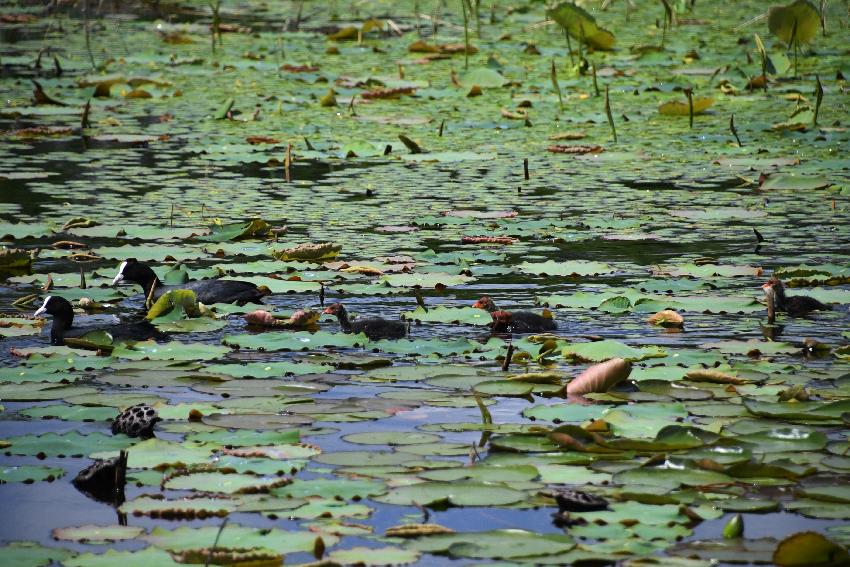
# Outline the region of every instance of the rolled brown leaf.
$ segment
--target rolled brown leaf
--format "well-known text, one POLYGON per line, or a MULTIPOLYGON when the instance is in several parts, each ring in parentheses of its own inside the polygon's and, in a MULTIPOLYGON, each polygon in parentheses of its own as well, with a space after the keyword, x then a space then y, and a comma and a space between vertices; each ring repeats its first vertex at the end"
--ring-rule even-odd
POLYGON ((628 377, 632 368, 631 362, 621 358, 616 358, 594 365, 588 368, 568 384, 567 389, 568 395, 583 395, 591 393, 604 393, 614 386, 628 377))

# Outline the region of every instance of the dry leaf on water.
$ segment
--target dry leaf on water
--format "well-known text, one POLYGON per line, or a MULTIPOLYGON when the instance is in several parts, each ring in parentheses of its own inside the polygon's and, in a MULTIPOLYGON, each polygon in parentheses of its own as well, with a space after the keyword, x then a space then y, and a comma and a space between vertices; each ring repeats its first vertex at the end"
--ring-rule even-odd
POLYGON ((604 393, 614 386, 628 377, 633 367, 630 362, 621 358, 615 358, 605 362, 591 366, 570 382, 567 387, 567 394, 572 395, 582 395, 590 393, 604 393))

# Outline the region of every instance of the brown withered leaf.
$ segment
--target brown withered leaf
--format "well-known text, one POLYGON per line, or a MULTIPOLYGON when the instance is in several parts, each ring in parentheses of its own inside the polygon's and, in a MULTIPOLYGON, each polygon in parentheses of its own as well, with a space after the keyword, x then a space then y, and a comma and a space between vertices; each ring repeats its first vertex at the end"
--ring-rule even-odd
POLYGON ((72 129, 67 127, 49 126, 36 126, 10 131, 8 132, 13 136, 27 138, 70 135, 72 133, 72 129))
POLYGON ((570 395, 583 395, 591 393, 604 393, 614 386, 628 377, 633 367, 630 362, 621 358, 615 358, 604 362, 590 366, 568 384, 566 392, 570 395))
POLYGON ((385 533, 385 537, 392 537, 411 538, 423 536, 427 536, 441 534, 452 534, 456 531, 438 524, 425 523, 421 524, 407 524, 395 526, 388 528, 385 533))
POLYGON ((517 239, 510 237, 483 236, 463 236, 461 240, 461 244, 480 244, 485 243, 504 244, 506 245, 515 243, 517 239))
POLYGON ((298 65, 282 64, 280 69, 288 72, 299 73, 315 72, 319 70, 319 67, 315 65, 298 65))
POLYGON ((684 327, 684 319, 680 314, 672 310, 662 310, 650 316, 647 320, 648 323, 665 327, 684 327))
POLYGON ((503 106, 501 109, 501 116, 508 119, 518 119, 523 120, 528 119, 528 111, 522 108, 515 111, 511 111, 503 106))
POLYGON ((586 133, 583 131, 566 131, 550 135, 548 139, 553 141, 566 140, 577 140, 586 137, 586 133))
POLYGON ((0 22, 13 24, 16 23, 27 23, 32 22, 37 20, 36 16, 32 14, 2 14, 0 17, 0 22))
POLYGON ((228 548, 216 547, 214 548, 189 549, 178 552, 172 552, 172 556, 178 563, 195 564, 230 565, 245 565, 260 566, 283 565, 283 555, 268 550, 256 548, 228 548))
POLYGON ((594 154, 603 152, 605 149, 598 145, 566 145, 556 144, 548 147, 547 151, 554 153, 572 154, 575 155, 594 154))
POLYGON ((722 384, 732 384, 737 385, 746 384, 751 381, 743 379, 737 377, 717 370, 700 369, 698 370, 693 370, 685 374, 684 378, 688 380, 699 382, 706 382, 722 384))
POLYGON ((397 99, 404 95, 411 95, 415 93, 415 87, 398 87, 396 88, 379 88, 364 92, 360 96, 364 99, 370 100, 371 99, 397 99))
POLYGON ((439 47, 433 44, 429 44, 423 40, 417 40, 408 47, 408 52, 421 53, 437 53, 440 51, 439 47))
MULTIPOLYGON (((439 52, 447 54, 463 53, 467 50, 465 44, 461 43, 457 43, 453 44, 442 44, 438 46, 439 52)), ((474 54, 478 52, 478 48, 473 45, 469 45, 468 54, 474 54)))
POLYGON ((253 145, 266 144, 277 144, 281 143, 281 140, 272 137, 266 136, 246 136, 246 142, 253 145))

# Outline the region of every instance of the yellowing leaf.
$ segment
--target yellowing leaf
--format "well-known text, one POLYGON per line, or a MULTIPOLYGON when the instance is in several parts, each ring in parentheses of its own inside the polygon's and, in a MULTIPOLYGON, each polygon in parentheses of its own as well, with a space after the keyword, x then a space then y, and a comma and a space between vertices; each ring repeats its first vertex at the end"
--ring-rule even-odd
POLYGON ((329 39, 336 41, 357 39, 360 33, 357 27, 350 26, 341 29, 335 33, 328 36, 329 39))
MULTIPOLYGON (((668 116, 689 116, 690 113, 688 101, 673 100, 665 102, 659 105, 658 110, 660 114, 668 116)), ((693 111, 694 115, 702 114, 713 105, 714 99, 710 97, 695 97, 693 100, 693 111)))
POLYGON ((285 249, 281 251, 276 251, 271 254, 277 259, 283 261, 296 260, 302 260, 315 261, 331 259, 337 256, 341 250, 343 246, 328 242, 316 244, 308 243, 285 249))
POLYGON ((776 6, 771 8, 768 14, 768 26, 771 32, 787 44, 798 43, 808 43, 817 35, 820 24, 820 14, 817 8, 808 0, 796 0, 787 6, 776 6))

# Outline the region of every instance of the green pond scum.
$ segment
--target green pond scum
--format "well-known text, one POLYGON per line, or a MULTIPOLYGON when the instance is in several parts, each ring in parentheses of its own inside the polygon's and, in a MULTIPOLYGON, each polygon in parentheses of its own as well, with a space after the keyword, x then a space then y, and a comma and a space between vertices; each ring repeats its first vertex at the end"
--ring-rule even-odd
POLYGON ((0 564, 5 566, 342 565, 592 565, 693 567, 738 564, 820 567, 850 565, 850 85, 850 14, 847 1, 555 0, 118 0, 62 2, 0 0, 0 564), (242 285, 263 303, 203 303, 198 297, 224 285, 242 285), (120 277, 129 259, 151 267, 162 288, 120 277), (51 338, 55 308, 71 303, 74 323, 51 338), (137 340, 115 330, 143 324, 153 338, 137 340), (130 406, 146 428, 115 421, 130 406), (248 284, 192 284, 221 278, 248 284))

